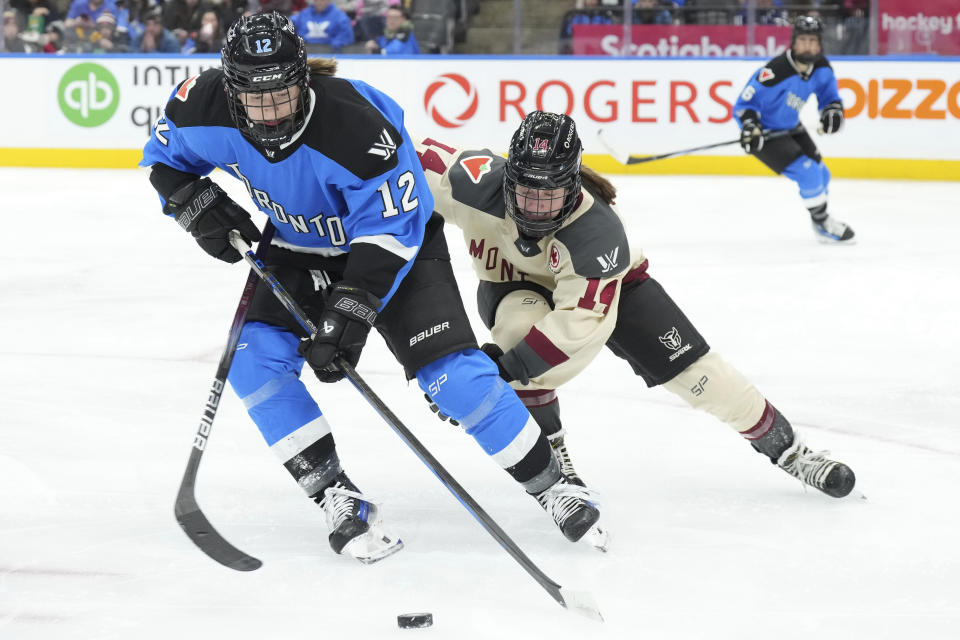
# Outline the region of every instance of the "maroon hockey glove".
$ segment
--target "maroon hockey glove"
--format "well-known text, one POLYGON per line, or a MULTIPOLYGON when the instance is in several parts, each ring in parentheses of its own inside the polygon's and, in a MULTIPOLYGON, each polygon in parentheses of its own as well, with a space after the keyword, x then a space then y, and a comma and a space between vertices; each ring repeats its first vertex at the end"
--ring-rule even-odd
POLYGON ((341 355, 353 366, 357 365, 369 331, 376 321, 380 300, 364 290, 338 283, 330 292, 327 298, 324 309, 317 322, 317 332, 313 339, 301 341, 298 351, 306 360, 321 382, 330 383, 343 379, 343 373, 333 362, 337 355, 341 355))
POLYGON ((250 218, 249 214, 235 202, 215 183, 205 177, 191 182, 180 188, 166 199, 166 204, 163 209, 164 213, 173 215, 182 228, 191 234, 203 250, 212 256, 229 263, 236 263, 243 257, 233 248, 228 239, 228 232, 236 228, 248 243, 259 241, 261 236, 259 231, 250 218))

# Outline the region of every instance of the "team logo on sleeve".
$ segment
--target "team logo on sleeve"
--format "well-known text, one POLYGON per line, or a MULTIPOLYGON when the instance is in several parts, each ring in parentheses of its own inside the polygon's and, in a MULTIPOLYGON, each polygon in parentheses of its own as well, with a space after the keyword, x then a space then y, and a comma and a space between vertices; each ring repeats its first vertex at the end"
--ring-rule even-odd
POLYGON ((478 184, 483 176, 490 172, 492 166, 493 156, 481 155, 463 159, 459 163, 463 168, 474 184, 478 184))
POLYGON ((691 343, 684 344, 681 336, 676 327, 672 327, 670 331, 663 335, 658 337, 659 341, 667 348, 674 352, 669 357, 669 361, 672 362, 692 348, 691 343))
POLYGON ((764 67, 760 72, 758 77, 758 81, 762 83, 763 82, 773 79, 775 76, 774 72, 768 67, 764 67))
POLYGON ((175 97, 182 102, 186 102, 190 91, 196 84, 200 75, 198 74, 187 79, 176 92, 175 97))
POLYGON ((552 272, 557 273, 560 271, 561 255, 560 249, 556 243, 555 243, 550 246, 548 266, 552 272))
POLYGON ((385 161, 390 159, 396 151, 397 146, 385 127, 381 132, 379 141, 374 143, 372 147, 366 153, 379 156, 385 161))

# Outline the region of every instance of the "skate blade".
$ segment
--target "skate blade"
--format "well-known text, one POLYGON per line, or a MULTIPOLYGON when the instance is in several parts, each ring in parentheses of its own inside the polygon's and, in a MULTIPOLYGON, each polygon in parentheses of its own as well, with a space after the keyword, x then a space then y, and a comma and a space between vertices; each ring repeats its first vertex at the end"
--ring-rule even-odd
POLYGON ((598 550, 605 553, 607 552, 610 539, 609 532, 598 524, 594 524, 581 539, 581 540, 598 550))
POLYGON ((842 240, 816 232, 817 241, 821 244, 826 245, 838 246, 841 245, 847 246, 848 245, 855 245, 857 240, 856 236, 848 240, 842 240))
POLYGON ((381 530, 371 529, 352 540, 343 548, 342 552, 353 557, 365 565, 373 564, 398 552, 405 546, 402 540, 393 537, 381 530))

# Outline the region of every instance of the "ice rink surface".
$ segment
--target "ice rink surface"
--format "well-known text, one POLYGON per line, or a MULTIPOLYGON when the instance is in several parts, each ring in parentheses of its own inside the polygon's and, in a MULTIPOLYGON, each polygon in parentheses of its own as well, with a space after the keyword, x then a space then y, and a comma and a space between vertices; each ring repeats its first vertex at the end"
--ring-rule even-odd
MULTIPOLYGON (((236 573, 209 560, 182 534, 173 517, 173 501, 246 274, 245 266, 217 263, 161 214, 144 172, 4 169, 0 171, 0 206, 4 219, 0 280, 0 634, 2 640, 354 638, 546 639, 955 639, 960 621, 960 397, 956 373, 960 355, 959 183, 834 180, 830 209, 857 230, 857 246, 818 245, 790 182, 776 178, 616 177, 620 206, 657 277, 718 352, 744 372, 818 449, 828 449, 854 469, 864 498, 831 499, 801 485, 763 459, 730 429, 660 389, 650 390, 608 351, 560 393, 569 446, 580 473, 604 498, 602 513, 613 540, 608 554, 566 542, 541 509, 462 432, 431 417, 415 384, 409 387, 379 338, 372 338, 358 370, 423 442, 545 572, 565 587, 593 592, 607 621, 598 624, 563 610, 492 540, 346 382, 324 386, 305 375, 334 428, 344 466, 363 491, 382 502, 388 523, 407 543, 403 552, 370 567, 330 552, 321 510, 306 499, 270 452, 231 391, 224 396, 199 474, 197 499, 226 539, 265 561, 258 572, 236 573), (436 623, 426 630, 398 630, 396 614, 430 610, 436 623)), ((475 283, 458 233, 449 232, 454 262, 472 318, 475 283)), ((241 185, 233 181, 229 191, 245 203, 241 185)))

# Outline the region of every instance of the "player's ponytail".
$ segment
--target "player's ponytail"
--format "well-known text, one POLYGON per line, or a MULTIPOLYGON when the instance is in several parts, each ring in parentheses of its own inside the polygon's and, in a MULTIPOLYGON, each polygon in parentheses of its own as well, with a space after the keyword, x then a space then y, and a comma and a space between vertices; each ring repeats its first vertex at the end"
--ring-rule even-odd
POLYGON ((609 181, 585 165, 581 164, 580 171, 583 186, 589 190, 595 197, 599 197, 608 204, 613 203, 616 197, 616 189, 609 181))
POLYGON ((332 76, 336 75, 337 63, 336 59, 321 58, 311 58, 306 61, 310 75, 321 75, 332 76))

